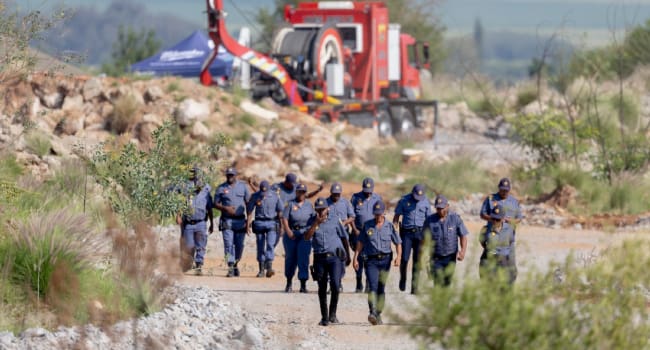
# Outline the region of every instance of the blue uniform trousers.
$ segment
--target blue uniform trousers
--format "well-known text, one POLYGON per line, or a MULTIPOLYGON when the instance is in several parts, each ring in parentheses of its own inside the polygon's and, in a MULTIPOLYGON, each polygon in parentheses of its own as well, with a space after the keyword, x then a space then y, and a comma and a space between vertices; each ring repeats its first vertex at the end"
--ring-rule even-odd
POLYGON ((229 220, 228 224, 221 223, 226 227, 222 227, 224 246, 224 254, 229 265, 239 261, 241 259, 243 252, 246 234, 245 225, 245 219, 240 220, 229 220))
POLYGON ((412 286, 414 290, 417 287, 419 274, 419 267, 421 248, 424 240, 421 227, 414 232, 403 229, 400 230, 400 234, 402 241, 402 253, 400 265, 400 285, 401 287, 405 286, 406 280, 408 262, 411 255, 411 251, 413 252, 412 269, 412 286))
POLYGON ((372 256, 367 257, 365 266, 365 270, 369 285, 368 301, 371 312, 381 313, 383 309, 385 300, 385 285, 388 278, 388 275, 392 258, 392 253, 390 254, 385 254, 380 258, 376 258, 372 256))
POLYGON ((256 235, 257 261, 261 263, 274 260, 274 249, 277 243, 278 239, 277 240, 276 222, 271 220, 267 221, 259 221, 257 220, 253 222, 253 231, 256 235))
POLYGON ((326 294, 327 290, 327 283, 329 282, 331 289, 338 291, 341 285, 341 266, 344 265, 340 258, 338 256, 334 255, 328 257, 320 258, 315 253, 314 260, 314 270, 317 280, 320 294, 322 289, 326 294))
POLYGON ((195 223, 194 225, 187 223, 183 225, 183 239, 185 251, 193 255, 194 262, 197 264, 203 264, 206 251, 207 241, 207 232, 206 221, 195 223))
POLYGON ((451 283, 453 275, 455 271, 457 253, 451 254, 446 256, 434 255, 431 260, 431 272, 434 281, 434 285, 443 286, 449 286, 451 283))
POLYGON ((297 267, 298 269, 298 280, 309 280, 309 258, 311 251, 311 240, 304 240, 304 232, 294 231, 294 240, 290 239, 287 235, 283 235, 283 243, 285 251, 285 277, 290 280, 295 274, 297 267))

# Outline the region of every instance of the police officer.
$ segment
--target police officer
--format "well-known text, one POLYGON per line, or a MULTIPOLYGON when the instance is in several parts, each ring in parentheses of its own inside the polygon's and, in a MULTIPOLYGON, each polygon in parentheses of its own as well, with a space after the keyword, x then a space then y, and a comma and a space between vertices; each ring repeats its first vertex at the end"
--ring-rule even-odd
POLYGON ((423 231, 424 220, 431 214, 431 209, 429 201, 425 193, 424 186, 420 184, 416 184, 412 189, 411 193, 404 195, 398 202, 393 220, 393 225, 399 225, 399 231, 402 242, 402 253, 400 265, 400 272, 399 289, 404 292, 406 288, 407 268, 412 249, 413 253, 411 294, 415 294, 417 289, 418 283, 420 258, 421 246, 424 240, 423 231), (400 216, 402 219, 400 225, 400 216))
MULTIPOLYGON (((328 205, 330 213, 335 215, 343 226, 344 227, 351 226, 355 218, 354 210, 348 200, 342 197, 342 185, 338 182, 333 182, 330 188, 330 195, 326 201, 328 205)), ((341 274, 341 280, 345 274, 345 265, 341 264, 342 273, 341 274)), ((341 291, 343 285, 339 283, 341 291)))
MULTIPOLYGON (((378 201, 382 201, 382 197, 374 192, 374 179, 367 177, 362 182, 362 190, 352 195, 350 202, 353 206, 355 218, 352 224, 353 233, 350 237, 350 244, 355 248, 360 233, 366 222, 374 219, 373 212, 373 207, 378 201)), ((364 291, 362 280, 362 273, 364 269, 364 261, 361 255, 358 256, 360 268, 356 269, 356 285, 355 292, 360 293, 364 291)), ((369 291, 368 283, 366 283, 366 292, 369 291)))
POLYGON ((358 258, 364 255, 366 275, 368 279, 369 289, 368 297, 369 309, 368 321, 373 325, 382 324, 381 315, 385 301, 385 284, 387 280, 393 253, 391 247, 391 241, 396 247, 396 253, 394 261, 394 266, 399 266, 401 258, 401 240, 392 223, 386 220, 384 215, 385 209, 385 205, 381 200, 374 204, 372 213, 375 219, 365 223, 357 242, 354 260, 354 268, 359 270, 360 266, 358 258))
POLYGON ((269 190, 270 186, 268 181, 265 180, 260 183, 258 192, 253 193, 247 207, 248 226, 256 234, 257 258, 259 269, 257 277, 272 277, 275 273, 272 267, 272 263, 274 259, 274 249, 278 240, 277 221, 282 217, 282 213, 284 208, 281 200, 275 192, 269 190), (252 214, 253 210, 255 211, 254 220, 252 214))
POLYGON ((235 168, 230 167, 225 170, 226 177, 226 181, 219 186, 215 192, 214 199, 214 204, 215 208, 221 211, 220 224, 220 229, 223 233, 224 245, 224 252, 228 265, 228 272, 227 277, 240 276, 240 272, 237 265, 241 258, 243 253, 245 237, 248 230, 248 222, 246 218, 246 207, 251 195, 245 182, 237 181, 237 172, 235 168))
MULTIPOLYGON (((504 220, 512 227, 516 234, 516 228, 523 216, 521 210, 519 202, 515 197, 510 194, 512 183, 508 177, 501 179, 498 184, 498 192, 487 196, 482 205, 480 213, 480 216, 483 220, 490 221, 491 217, 490 215, 494 207, 498 204, 502 205, 505 212, 504 220)), ((516 274, 516 253, 513 245, 513 249, 510 254, 510 258, 513 262, 516 274)))
POLYGON ((299 183, 296 187, 296 198, 288 202, 283 212, 282 221, 284 229, 283 242, 285 253, 285 273, 286 281, 285 292, 292 292, 292 281, 297 266, 298 270, 298 277, 301 283, 300 292, 307 293, 306 283, 309 277, 309 258, 311 251, 311 240, 305 237, 305 233, 312 224, 316 217, 314 209, 311 202, 306 199, 307 186, 299 183))
POLYGON ((208 232, 213 233, 213 224, 212 201, 210 192, 211 188, 200 179, 198 167, 194 166, 190 171, 187 184, 180 191, 186 196, 189 212, 177 215, 176 221, 181 227, 182 232, 181 245, 182 249, 181 254, 181 267, 183 271, 189 270, 192 260, 194 260, 194 267, 199 274, 201 273, 207 244, 207 240, 208 232), (209 218, 209 227, 206 228, 206 222, 209 218))
MULTIPOLYGON (((276 183, 271 186, 271 190, 277 193, 281 200, 285 208, 288 206, 289 202, 296 198, 296 188, 298 181, 296 174, 292 173, 287 173, 283 182, 276 183)), ((322 183, 316 191, 307 194, 306 198, 311 198, 317 194, 323 189, 322 183)), ((279 234, 282 235, 284 231, 283 225, 279 221, 279 234)))
POLYGON ((427 217, 424 226, 424 230, 430 234, 432 247, 431 252, 431 270, 435 285, 448 286, 450 285, 454 273, 456 261, 463 261, 466 253, 468 231, 463 222, 462 218, 456 213, 450 210, 447 198, 443 195, 439 193, 434 200, 435 213, 427 217))
POLYGON ((490 215, 490 220, 487 225, 482 228, 479 239, 480 243, 484 250, 480 259, 479 270, 481 278, 493 278, 503 273, 507 281, 511 284, 516 280, 517 273, 516 264, 511 255, 514 250, 514 228, 509 223, 505 221, 507 209, 500 204, 493 206, 490 215))
POLYGON ((336 315, 340 289, 342 266, 344 261, 348 266, 351 261, 349 254, 349 246, 345 230, 338 216, 333 212, 326 199, 321 197, 315 201, 316 218, 305 234, 305 240, 312 240, 312 244, 314 255, 313 271, 314 277, 318 284, 318 293, 321 315, 320 325, 326 326, 330 323, 340 323, 336 315), (331 296, 329 309, 327 305, 327 282, 330 282, 331 296))

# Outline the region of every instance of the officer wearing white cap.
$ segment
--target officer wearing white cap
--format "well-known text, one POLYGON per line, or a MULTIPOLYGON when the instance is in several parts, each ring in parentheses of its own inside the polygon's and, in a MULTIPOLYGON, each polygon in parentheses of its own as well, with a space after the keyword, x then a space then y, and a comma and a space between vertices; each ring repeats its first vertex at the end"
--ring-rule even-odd
POLYGON ((238 265, 243 253, 245 237, 248 230, 248 222, 246 218, 246 206, 250 199, 250 194, 247 184, 237 180, 237 172, 235 168, 229 167, 225 172, 227 180, 216 189, 214 197, 214 204, 215 208, 221 211, 221 214, 219 227, 223 234, 224 244, 224 253, 226 257, 228 265, 228 272, 227 277, 238 277, 240 273, 238 265))
POLYGON ((353 265, 355 269, 361 268, 357 258, 363 255, 365 260, 365 269, 368 280, 369 288, 368 298, 369 310, 368 321, 373 325, 382 324, 381 315, 385 302, 385 283, 387 281, 392 259, 395 266, 399 266, 401 258, 401 240, 392 223, 386 220, 384 214, 385 210, 385 206, 382 201, 378 201, 374 205, 372 209, 374 220, 367 221, 364 225, 356 245, 355 254, 353 265), (391 241, 396 247, 396 252, 394 260, 391 245, 391 241))
POLYGON ((490 215, 490 220, 487 225, 482 228, 479 238, 480 243, 484 250, 480 260, 479 270, 481 278, 493 278, 503 272, 508 282, 512 284, 516 280, 517 274, 516 265, 511 255, 514 250, 514 229, 509 223, 505 222, 506 214, 505 208, 499 204, 492 208, 490 215))
MULTIPOLYGON (((382 197, 374 192, 374 179, 367 177, 362 181, 362 190, 352 195, 350 202, 354 210, 355 218, 352 224, 353 233, 350 237, 350 244, 354 247, 363 228, 366 222, 374 219, 373 208, 377 202, 382 201, 382 197)), ((362 259, 362 255, 358 255, 359 260, 358 262, 361 267, 362 268, 356 269, 356 292, 360 293, 364 291, 362 280, 362 275, 364 260, 362 259)), ((367 282, 365 291, 368 292, 368 284, 367 282)))

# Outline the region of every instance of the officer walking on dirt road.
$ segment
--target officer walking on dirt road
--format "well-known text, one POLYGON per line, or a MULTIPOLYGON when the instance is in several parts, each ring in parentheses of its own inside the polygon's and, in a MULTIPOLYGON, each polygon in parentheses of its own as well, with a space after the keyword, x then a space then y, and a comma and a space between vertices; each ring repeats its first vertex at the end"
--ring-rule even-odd
POLYGON ((272 263, 274 259, 274 250, 278 239, 277 224, 281 217, 284 208, 281 200, 277 194, 270 190, 270 186, 268 181, 265 180, 260 183, 258 192, 253 193, 247 207, 247 214, 248 226, 256 236, 257 258, 259 269, 257 277, 272 277, 275 272, 272 267, 272 263), (255 213, 253 222, 253 210, 255 213))
POLYGON ((251 195, 245 182, 237 181, 237 172, 235 168, 230 167, 225 170, 226 178, 226 182, 223 183, 216 189, 214 197, 214 204, 215 208, 221 211, 219 227, 223 234, 224 246, 224 252, 228 267, 227 277, 240 276, 238 265, 243 253, 245 239, 248 229, 248 222, 246 218, 246 207, 251 195))
POLYGON ((431 213, 431 207, 425 192, 424 186, 420 184, 416 184, 412 189, 411 193, 407 194, 401 198, 396 207, 393 222, 394 225, 399 225, 399 232, 402 242, 402 252, 400 266, 399 290, 406 291, 407 268, 411 253, 413 251, 412 269, 411 294, 415 294, 418 286, 418 279, 419 275, 421 246, 424 241, 423 229, 424 221, 431 213), (400 218, 402 219, 400 225, 400 218))
POLYGON ((200 176, 198 167, 194 166, 190 170, 188 181, 182 190, 187 199, 189 212, 177 215, 176 221, 181 227, 182 232, 181 243, 181 267, 184 272, 190 269, 193 261, 197 273, 201 273, 206 251, 208 231, 211 235, 213 231, 213 220, 211 190, 210 185, 204 184, 200 176), (209 227, 206 228, 206 220, 209 220, 209 227))
MULTIPOLYGON (((344 228, 351 226, 355 218, 354 210, 348 200, 342 197, 342 193, 343 189, 341 184, 338 182, 333 182, 330 188, 330 195, 326 201, 328 205, 330 214, 333 214, 340 222, 344 228)), ((341 275, 341 279, 345 276, 345 265, 341 265, 342 270, 341 275)), ((340 288, 342 291, 342 284, 340 284, 340 288)))
POLYGON ((447 198, 440 193, 434 200, 434 206, 437 212, 427 217, 423 229, 431 235, 431 274, 434 280, 434 285, 441 286, 450 286, 455 269, 456 261, 463 261, 466 253, 467 245, 467 236, 469 233, 463 222, 462 218, 456 213, 450 210, 447 198))
POLYGON ((292 292, 292 281, 297 267, 298 269, 298 277, 301 283, 300 292, 307 293, 306 283, 309 277, 309 259, 311 251, 311 241, 305 237, 305 231, 312 225, 316 215, 311 202, 306 199, 307 186, 299 183, 296 187, 296 198, 288 203, 285 207, 282 217, 283 229, 284 229, 283 242, 285 253, 285 274, 286 280, 285 292, 292 292))
POLYGON ((351 261, 349 251, 349 246, 345 230, 339 218, 332 210, 325 198, 320 197, 315 201, 316 218, 305 234, 305 240, 312 240, 312 244, 314 256, 313 269, 313 278, 318 282, 318 293, 321 315, 320 325, 325 326, 331 323, 340 323, 336 315, 340 288, 342 267, 343 263, 349 265, 351 261), (329 309, 327 303, 327 287, 328 281, 330 285, 331 295, 329 309))
POLYGON ((382 324, 381 314, 383 310, 385 302, 385 287, 392 260, 395 266, 399 266, 401 258, 401 240, 392 223, 386 220, 384 215, 385 209, 385 205, 381 200, 374 204, 372 212, 375 219, 365 223, 357 242, 353 262, 355 270, 362 268, 357 258, 363 256, 365 260, 365 268, 370 290, 368 294, 369 311, 368 320, 372 325, 382 324), (396 247, 396 253, 394 256, 391 247, 391 241, 396 247))
POLYGON ((482 228, 479 238, 480 243, 484 250, 480 258, 479 271, 481 278, 504 278, 508 283, 512 284, 516 280, 517 274, 516 264, 511 255, 514 251, 514 228, 509 223, 505 221, 506 215, 506 210, 500 203, 491 208, 490 219, 487 225, 482 228))
MULTIPOLYGON (((355 218, 352 224, 353 233, 350 237, 350 244, 355 248, 361 231, 364 227, 365 223, 374 219, 373 208, 377 202, 382 201, 382 197, 374 192, 374 179, 367 177, 362 181, 362 190, 352 195, 350 202, 353 207, 355 218)), ((363 255, 358 255, 358 263, 360 268, 355 268, 356 272, 356 285, 355 292, 359 293, 364 292, 362 281, 362 275, 364 268, 364 262, 363 255)), ((369 291, 367 282, 365 292, 369 291)))

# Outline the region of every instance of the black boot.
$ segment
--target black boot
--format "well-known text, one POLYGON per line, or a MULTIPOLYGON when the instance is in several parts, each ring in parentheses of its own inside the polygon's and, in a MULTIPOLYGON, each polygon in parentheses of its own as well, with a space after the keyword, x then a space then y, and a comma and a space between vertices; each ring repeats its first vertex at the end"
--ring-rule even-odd
POLYGON ((300 289, 300 293, 308 293, 308 291, 306 285, 307 280, 301 279, 300 282, 301 286, 300 289))
POLYGON ((286 294, 287 293, 291 293, 292 291, 292 280, 289 278, 287 278, 285 289, 286 294))
POLYGON ((258 265, 259 271, 256 277, 260 278, 265 276, 265 272, 264 263, 262 262, 258 262, 258 265))
POLYGON ((336 324, 340 323, 336 315, 339 296, 339 292, 332 292, 331 295, 330 303, 329 308, 329 323, 336 324))
POLYGON ((378 319, 378 314, 374 304, 375 303, 369 302, 369 310, 368 321, 373 325, 377 325, 379 320, 378 319))
POLYGON ((322 291, 320 285, 319 288, 318 294, 319 298, 319 303, 321 315, 321 320, 318 324, 322 326, 326 326, 330 323, 329 322, 330 319, 328 315, 327 300, 327 293, 322 291))
POLYGON ((234 266, 233 273, 235 277, 239 277, 240 276, 240 272, 237 265, 238 263, 238 262, 237 260, 234 264, 234 266))
POLYGON ((266 277, 268 278, 272 277, 275 273, 275 272, 272 268, 272 261, 267 260, 266 263, 266 277))
POLYGON ((356 284, 355 293, 362 293, 363 291, 362 277, 357 277, 356 280, 356 284))
POLYGON ((226 276, 227 277, 233 277, 234 275, 234 264, 232 263, 228 263, 228 272, 226 276))
POLYGON ((407 265, 408 264, 403 261, 401 261, 400 266, 400 270, 399 289, 401 291, 405 291, 406 287, 407 271, 407 265))

